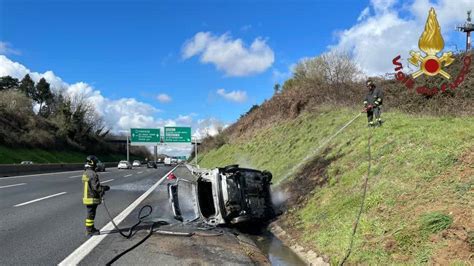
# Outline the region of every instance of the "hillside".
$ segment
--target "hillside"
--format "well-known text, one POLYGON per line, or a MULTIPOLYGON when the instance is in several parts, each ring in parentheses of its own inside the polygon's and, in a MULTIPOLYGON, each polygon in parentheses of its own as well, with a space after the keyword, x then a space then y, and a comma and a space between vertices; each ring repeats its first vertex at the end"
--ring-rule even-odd
MULTIPOLYGON (((368 140, 371 135, 371 169, 368 181, 368 190, 352 253, 348 260, 349 264, 451 264, 472 262, 474 249, 474 113, 473 76, 470 72, 458 89, 434 95, 422 95, 408 90, 395 80, 378 78, 376 82, 385 92, 383 119, 387 122, 381 128, 367 128, 365 113, 326 145, 322 146, 331 136, 359 113, 365 89, 361 81, 335 83, 311 73, 310 69, 293 75, 272 98, 256 106, 217 136, 206 138, 201 146, 200 167, 214 167, 237 163, 243 166, 269 170, 274 174, 275 199, 285 201, 285 211, 276 222, 304 247, 329 257, 332 264, 341 262, 349 245, 352 228, 361 204, 365 179, 368 167, 368 140)), ((454 75, 461 67, 461 60, 457 60, 448 70, 454 75)), ((436 84, 439 78, 431 81, 424 77, 418 81, 436 84)), ((302 69, 311 63, 304 62, 302 69)))
MULTIPOLYGON (((409 115, 398 112, 384 114, 386 122, 384 126, 373 130, 371 146, 373 160, 366 205, 356 237, 354 251, 348 261, 356 263, 375 263, 380 262, 401 263, 442 262, 447 259, 467 260, 473 249, 474 225, 473 207, 474 197, 473 189, 474 181, 474 117, 463 118, 419 116, 409 115), (429 218, 436 219, 430 224, 429 218)), ((280 219, 279 223, 307 246, 330 257, 332 262, 337 262, 343 257, 348 245, 351 228, 361 201, 363 180, 367 169, 367 141, 369 132, 363 116, 333 140, 322 153, 316 156, 281 186, 288 201, 288 210, 280 219)), ((274 183, 280 183, 283 177, 309 153, 339 128, 352 118, 358 111, 349 109, 337 110, 323 109, 318 112, 304 114, 296 119, 282 122, 260 130, 251 138, 234 139, 232 143, 206 153, 198 163, 203 167, 212 167, 235 163, 250 167, 270 170, 274 175, 274 183)))

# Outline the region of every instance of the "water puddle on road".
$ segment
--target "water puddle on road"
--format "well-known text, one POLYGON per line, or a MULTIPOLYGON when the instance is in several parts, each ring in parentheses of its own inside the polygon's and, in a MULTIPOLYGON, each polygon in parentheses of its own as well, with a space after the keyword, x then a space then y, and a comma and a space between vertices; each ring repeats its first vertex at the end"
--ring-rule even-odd
POLYGON ((305 265, 305 262, 298 257, 290 248, 285 245, 276 237, 272 233, 268 231, 264 231, 262 234, 250 236, 254 241, 258 247, 269 259, 272 265, 284 266, 289 265, 305 265))

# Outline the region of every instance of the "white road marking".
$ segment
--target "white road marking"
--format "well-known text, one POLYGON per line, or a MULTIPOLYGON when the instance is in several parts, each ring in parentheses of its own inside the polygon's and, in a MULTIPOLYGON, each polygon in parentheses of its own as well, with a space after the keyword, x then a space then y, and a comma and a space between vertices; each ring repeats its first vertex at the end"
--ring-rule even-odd
POLYGON ((70 178, 73 179, 71 178, 81 177, 81 175, 78 175, 74 176, 67 177, 70 178))
POLYGON ((110 180, 101 181, 100 183, 102 184, 113 181, 115 179, 108 179, 110 180))
POLYGON ((60 193, 59 193, 51 195, 37 199, 26 202, 20 204, 14 205, 14 207, 18 207, 26 205, 32 203, 46 199, 62 195, 68 193, 66 192, 62 192, 60 193))
POLYGON ((144 172, 142 171, 140 172, 136 173, 138 174, 142 174, 144 172))
POLYGON ((0 186, 0 188, 4 188, 13 187, 17 186, 26 185, 26 183, 21 183, 17 184, 13 184, 11 185, 0 186))
POLYGON ((122 177, 128 177, 133 175, 131 174, 129 174, 122 177))
MULTIPOLYGON (((76 265, 90 253, 107 235, 101 235, 91 237, 61 262, 60 261, 59 265, 76 265)), ((115 216, 114 221, 117 225, 124 220, 135 208, 165 180, 168 175, 178 167, 176 166, 167 173, 158 181, 143 194, 138 198, 130 205, 116 217, 115 216)), ((112 222, 107 223, 100 231, 109 231, 114 229, 112 222)))

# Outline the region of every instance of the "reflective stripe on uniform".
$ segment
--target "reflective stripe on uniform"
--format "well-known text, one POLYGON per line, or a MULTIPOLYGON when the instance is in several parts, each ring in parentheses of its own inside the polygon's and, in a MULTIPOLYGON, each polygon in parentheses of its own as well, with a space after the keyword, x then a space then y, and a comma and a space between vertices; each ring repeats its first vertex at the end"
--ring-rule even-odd
POLYGON ((83 183, 84 183, 83 194, 83 204, 86 205, 100 204, 101 203, 100 199, 96 198, 92 198, 88 197, 88 192, 89 186, 88 182, 89 180, 88 176, 84 174, 82 177, 83 183))
POLYGON ((84 190, 83 199, 87 199, 88 198, 87 194, 88 196, 88 182, 84 182, 84 187, 83 192, 84 190))
POLYGON ((86 226, 90 226, 89 227, 94 225, 94 220, 92 219, 86 219, 85 224, 86 226))

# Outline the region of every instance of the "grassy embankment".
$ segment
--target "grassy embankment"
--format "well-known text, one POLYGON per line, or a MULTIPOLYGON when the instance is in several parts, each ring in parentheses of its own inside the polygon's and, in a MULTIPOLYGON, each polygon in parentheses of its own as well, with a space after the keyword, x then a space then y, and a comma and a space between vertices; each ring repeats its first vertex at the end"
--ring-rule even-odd
MULTIPOLYGON (((474 248, 474 194, 473 190, 474 182, 474 118, 414 116, 396 112, 383 114, 386 124, 372 131, 372 168, 365 208, 355 240, 354 251, 349 259, 350 263, 400 263, 407 264, 431 262, 439 263, 468 262, 474 248)), ((369 130, 364 115, 328 144, 328 149, 312 158, 303 168, 310 170, 297 173, 281 183, 289 198, 288 210, 278 222, 305 246, 330 257, 332 263, 336 263, 343 257, 348 245, 352 226, 362 198, 362 183, 368 167, 367 141, 369 130)), ((200 156, 201 167, 213 167, 236 163, 246 166, 270 170, 274 175, 274 183, 279 183, 284 176, 308 154, 355 115, 353 110, 341 110, 334 111, 324 110, 317 114, 304 114, 293 120, 288 120, 260 130, 252 137, 233 139, 230 143, 200 156)))
MULTIPOLYGON (((88 154, 83 153, 75 151, 63 151, 45 150, 37 148, 9 148, 4 146, 0 146, 0 164, 17 164, 23 161, 32 161, 35 163, 82 163, 85 159, 88 154)), ((103 162, 112 162, 122 160, 127 157, 124 155, 97 155, 103 162)))

